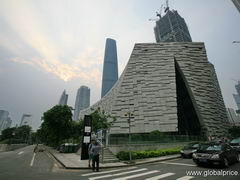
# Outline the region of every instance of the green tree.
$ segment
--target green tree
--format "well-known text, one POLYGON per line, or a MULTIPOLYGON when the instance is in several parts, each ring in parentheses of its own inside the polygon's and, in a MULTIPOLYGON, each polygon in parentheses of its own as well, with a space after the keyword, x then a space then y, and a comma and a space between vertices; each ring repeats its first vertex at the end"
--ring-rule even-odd
POLYGON ((81 121, 72 121, 72 130, 71 137, 73 140, 74 141, 78 143, 80 142, 83 134, 83 129, 84 123, 83 125, 83 120, 79 120, 81 121))
POLYGON ((72 125, 72 111, 71 113, 72 108, 68 106, 65 106, 57 105, 52 108, 46 112, 44 113, 42 118, 43 122, 39 131, 37 132, 41 140, 47 144, 55 147, 59 145, 64 139, 68 139, 71 135, 72 125))
POLYGON ((21 126, 17 128, 16 127, 15 133, 15 137, 16 139, 20 139, 25 142, 27 142, 30 136, 31 131, 31 127, 27 125, 22 125, 24 126, 21 126))
POLYGON ((13 128, 7 128, 2 131, 1 140, 10 139, 14 137, 16 129, 16 127, 11 127, 13 128))
POLYGON ((101 109, 99 107, 98 109, 94 111, 94 112, 90 114, 92 116, 93 132, 97 132, 97 130, 102 129, 109 129, 116 120, 116 118, 111 116, 112 115, 107 114, 103 111, 99 110, 101 109))
POLYGON ((232 138, 235 138, 240 137, 240 126, 234 126, 232 127, 228 130, 228 131, 232 138))

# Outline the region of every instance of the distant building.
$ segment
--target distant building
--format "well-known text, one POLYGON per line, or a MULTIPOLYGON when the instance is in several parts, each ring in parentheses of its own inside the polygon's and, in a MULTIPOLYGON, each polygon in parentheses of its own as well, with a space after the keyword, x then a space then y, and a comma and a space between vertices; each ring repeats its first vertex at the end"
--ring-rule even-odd
POLYGON ((227 108, 227 112, 229 123, 233 124, 240 123, 240 116, 236 114, 235 110, 231 108, 227 108))
POLYGON ((166 13, 162 18, 160 14, 159 17, 161 18, 157 21, 156 22, 156 26, 154 27, 154 31, 156 42, 192 42, 192 40, 187 26, 184 19, 179 15, 177 11, 167 9, 166 13))
POLYGON ((32 125, 32 115, 30 114, 23 114, 21 121, 20 126, 27 125, 31 127, 32 125))
POLYGON ((67 93, 66 95, 66 90, 64 90, 60 98, 58 105, 67 105, 68 95, 67 93))
POLYGON ((112 39, 108 38, 107 37, 105 48, 104 62, 103 69, 102 82, 102 86, 101 97, 105 96, 107 93, 114 85, 118 79, 118 65, 117 54, 116 41, 112 39))
POLYGON ((12 122, 11 118, 9 116, 9 112, 4 110, 0 110, 0 132, 5 129, 10 127, 12 122))
POLYGON ((80 111, 84 109, 89 107, 90 103, 90 89, 86 86, 82 86, 78 89, 76 98, 75 103, 75 108, 73 117, 74 118, 72 119, 76 121, 79 120, 79 115, 80 111))
POLYGON ((232 0, 232 1, 240 13, 240 0, 232 0))
POLYGON ((240 81, 237 82, 239 83, 235 85, 235 86, 237 93, 238 94, 233 94, 233 96, 237 105, 239 111, 240 109, 240 81))

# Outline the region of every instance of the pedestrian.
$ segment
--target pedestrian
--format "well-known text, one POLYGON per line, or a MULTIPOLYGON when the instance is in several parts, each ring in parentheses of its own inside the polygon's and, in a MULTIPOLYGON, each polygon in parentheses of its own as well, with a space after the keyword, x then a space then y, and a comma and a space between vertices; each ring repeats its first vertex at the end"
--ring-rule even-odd
POLYGON ((91 142, 88 147, 88 152, 89 158, 88 167, 91 168, 91 163, 93 156, 92 152, 93 140, 91 140, 91 142))
POLYGON ((99 160, 100 146, 97 142, 98 141, 94 141, 93 145, 92 146, 92 156, 93 154, 92 159, 92 171, 93 171, 97 170, 95 171, 99 172, 99 160))

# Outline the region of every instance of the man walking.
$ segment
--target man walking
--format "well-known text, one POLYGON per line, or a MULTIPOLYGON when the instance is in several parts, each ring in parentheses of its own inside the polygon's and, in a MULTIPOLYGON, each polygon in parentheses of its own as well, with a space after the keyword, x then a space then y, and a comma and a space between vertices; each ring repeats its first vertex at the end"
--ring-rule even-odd
POLYGON ((97 142, 98 141, 94 141, 94 142, 91 149, 92 153, 92 169, 93 171, 97 170, 95 171, 99 172, 99 160, 100 146, 97 142))

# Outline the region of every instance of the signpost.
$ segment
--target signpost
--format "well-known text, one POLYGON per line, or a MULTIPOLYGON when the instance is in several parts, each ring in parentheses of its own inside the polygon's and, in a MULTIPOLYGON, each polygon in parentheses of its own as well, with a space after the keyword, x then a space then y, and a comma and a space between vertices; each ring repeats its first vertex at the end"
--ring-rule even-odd
POLYGON ((89 159, 88 151, 88 147, 91 141, 92 125, 92 117, 89 115, 85 115, 84 118, 84 131, 82 141, 81 157, 81 160, 84 160, 89 159))

